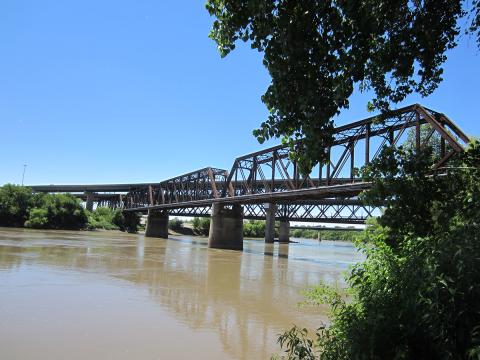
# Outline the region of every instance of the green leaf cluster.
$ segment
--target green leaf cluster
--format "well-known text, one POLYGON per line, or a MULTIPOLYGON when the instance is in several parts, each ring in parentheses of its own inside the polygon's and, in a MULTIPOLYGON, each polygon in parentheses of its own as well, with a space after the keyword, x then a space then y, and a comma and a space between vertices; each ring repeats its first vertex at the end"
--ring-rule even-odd
POLYGON ((112 219, 112 223, 117 226, 120 231, 125 231, 129 233, 137 233, 140 226, 141 215, 136 212, 124 212, 119 209, 114 212, 114 214, 112 219))
POLYGON ((243 235, 246 237, 259 238, 263 238, 265 237, 265 233, 266 223, 264 220, 249 220, 244 222, 243 227, 243 235))
POLYGON ((293 229, 290 233, 292 237, 296 238, 317 239, 323 240, 342 241, 350 241, 352 242, 356 240, 360 233, 360 230, 358 231, 336 230, 327 230, 305 229, 293 229))
POLYGON ((32 194, 31 207, 28 213, 28 218, 24 224, 25 227, 54 229, 82 229, 86 227, 88 220, 87 214, 81 204, 79 199, 70 194, 32 194))
POLYGON ((175 231, 181 230, 183 226, 184 222, 180 219, 176 218, 172 218, 174 219, 169 220, 169 224, 168 225, 169 229, 171 229, 175 231))
POLYGON ((387 150, 363 172, 366 179, 373 181, 375 186, 364 196, 367 203, 376 204, 382 202, 385 207, 383 215, 370 224, 358 245, 366 256, 366 260, 353 268, 348 278, 351 296, 348 301, 334 296, 323 299, 331 304, 333 314, 330 326, 320 329, 311 350, 315 352, 315 358, 324 359, 464 359, 478 358, 480 352, 480 169, 480 143, 474 141, 461 157, 447 169, 431 174, 431 151, 413 154, 407 149, 387 150))
POLYGON ((210 218, 202 218, 194 217, 192 225, 193 225, 193 229, 196 234, 204 236, 208 236, 209 235, 210 225, 210 218))
POLYGON ((121 210, 115 210, 105 207, 98 207, 93 211, 87 212, 88 216, 88 228, 90 229, 119 230, 119 225, 117 224, 119 221, 119 217, 118 213, 121 213, 121 210))
POLYGON ((87 215, 80 202, 75 196, 68 194, 34 194, 30 188, 11 184, 6 184, 0 188, 0 226, 15 227, 26 227, 52 229, 81 229, 85 227, 87 223, 87 215))
POLYGON ((132 213, 125 214, 119 209, 115 210, 103 207, 99 207, 90 213, 83 208, 79 199, 72 194, 49 194, 33 193, 31 188, 9 184, 0 187, 0 226, 13 227, 24 227, 44 229, 104 229, 111 230, 118 229, 122 231, 137 232, 140 222, 140 214, 132 213))
POLYGON ((29 216, 29 211, 32 205, 32 191, 29 187, 24 187, 11 184, 6 184, 0 188, 0 226, 22 227, 29 216))
POLYGON ((419 1, 397 0, 342 0, 328 1, 306 0, 301 1, 287 0, 208 0, 205 8, 215 17, 210 36, 217 44, 222 58, 235 49, 237 41, 249 42, 252 48, 263 53, 263 63, 271 77, 271 82, 262 98, 269 111, 269 116, 254 133, 260 143, 272 137, 283 138, 284 143, 290 145, 293 157, 298 159, 301 170, 305 172, 318 162, 326 160, 325 149, 332 143, 333 119, 341 110, 349 107, 349 99, 356 86, 362 91, 372 91, 375 95, 368 105, 369 109, 389 110, 389 103, 398 103, 414 92, 426 97, 437 88, 442 79, 446 51, 457 45, 463 18, 468 17, 464 31, 479 35, 478 42, 480 46, 480 7, 479 0, 427 0, 419 1))

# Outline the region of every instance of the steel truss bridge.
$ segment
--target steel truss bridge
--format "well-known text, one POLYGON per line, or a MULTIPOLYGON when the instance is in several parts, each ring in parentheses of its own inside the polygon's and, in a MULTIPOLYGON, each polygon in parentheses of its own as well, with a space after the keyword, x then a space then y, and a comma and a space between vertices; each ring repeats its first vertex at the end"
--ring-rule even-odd
POLYGON ((58 192, 63 191, 85 191, 80 195, 86 199, 92 193, 99 204, 121 208, 129 212, 160 211, 173 216, 210 216, 212 203, 220 203, 228 207, 235 204, 243 205, 244 219, 265 219, 269 206, 275 204, 275 218, 292 221, 355 224, 363 224, 368 217, 379 213, 379 209, 364 206, 357 197, 372 185, 358 177, 356 169, 366 165, 378 156, 386 146, 402 146, 408 137, 417 150, 424 148, 432 137, 440 138, 438 161, 433 164, 433 169, 441 168, 458 153, 462 152, 469 139, 446 115, 416 104, 393 111, 387 115, 379 115, 335 128, 333 145, 325 149, 328 161, 315 166, 309 174, 301 174, 296 162, 290 159, 288 147, 280 145, 236 158, 230 170, 208 167, 157 183, 110 185, 67 185, 33 186, 34 191, 58 192), (108 191, 121 192, 113 194, 108 191))

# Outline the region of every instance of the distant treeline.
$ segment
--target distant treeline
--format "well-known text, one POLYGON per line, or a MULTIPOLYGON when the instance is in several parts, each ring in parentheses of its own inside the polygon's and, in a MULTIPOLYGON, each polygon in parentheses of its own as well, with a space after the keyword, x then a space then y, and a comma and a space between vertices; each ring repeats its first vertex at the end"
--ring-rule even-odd
POLYGON ((89 229, 117 229, 123 231, 136 232, 141 218, 136 214, 125 216, 121 210, 114 210, 107 208, 98 208, 92 212, 86 210, 82 207, 80 199, 70 194, 55 194, 33 193, 32 188, 8 184, 0 187, 0 226, 13 227, 24 227, 42 229, 68 229, 72 230, 89 229))
POLYGON ((290 233, 291 237, 298 238, 319 239, 323 240, 342 241, 353 241, 361 234, 361 230, 357 231, 341 230, 342 229, 334 230, 328 230, 306 229, 291 229, 290 233))
MULTIPOLYGON (((340 241, 354 241, 361 231, 335 230, 300 229, 292 229, 290 233, 291 237, 298 238, 318 239, 340 241)), ((265 237, 265 221, 261 220, 249 220, 244 222, 243 231, 245 237, 257 238, 261 238, 265 237)), ((190 223, 195 234, 208 237, 210 225, 210 218, 194 218, 190 223)), ((186 225, 179 219, 175 218, 170 220, 169 227, 173 230, 179 230, 186 225)), ((278 236, 278 227, 275 231, 277 238, 278 236)))

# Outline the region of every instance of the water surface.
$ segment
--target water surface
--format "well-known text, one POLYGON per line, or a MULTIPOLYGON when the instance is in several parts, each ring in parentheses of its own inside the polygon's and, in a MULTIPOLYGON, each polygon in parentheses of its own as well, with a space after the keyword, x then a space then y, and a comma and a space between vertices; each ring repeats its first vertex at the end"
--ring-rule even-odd
POLYGON ((362 258, 349 243, 309 240, 301 240, 296 244, 266 244, 257 240, 245 240, 243 252, 207 249, 206 239, 193 237, 172 237, 166 240, 112 232, 42 231, 0 228, 0 359, 268 359, 272 353, 280 351, 275 342, 277 334, 296 324, 313 330, 328 319, 324 308, 298 307, 302 290, 321 281, 342 286, 344 270, 362 258))

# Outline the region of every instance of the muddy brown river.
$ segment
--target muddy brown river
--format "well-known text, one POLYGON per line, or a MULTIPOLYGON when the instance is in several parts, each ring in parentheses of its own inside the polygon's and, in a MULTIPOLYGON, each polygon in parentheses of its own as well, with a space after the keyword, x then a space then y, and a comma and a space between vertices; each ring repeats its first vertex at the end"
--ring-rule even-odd
POLYGON ((299 239, 299 243, 286 245, 268 244, 258 240, 245 240, 243 252, 208 249, 204 238, 173 236, 167 240, 113 232, 42 231, 0 228, 0 359, 198 359, 269 359, 272 354, 281 352, 276 343, 277 334, 295 324, 313 330, 327 320, 326 309, 312 306, 298 307, 304 288, 321 282, 343 286, 343 273, 361 258, 351 243, 299 239))

